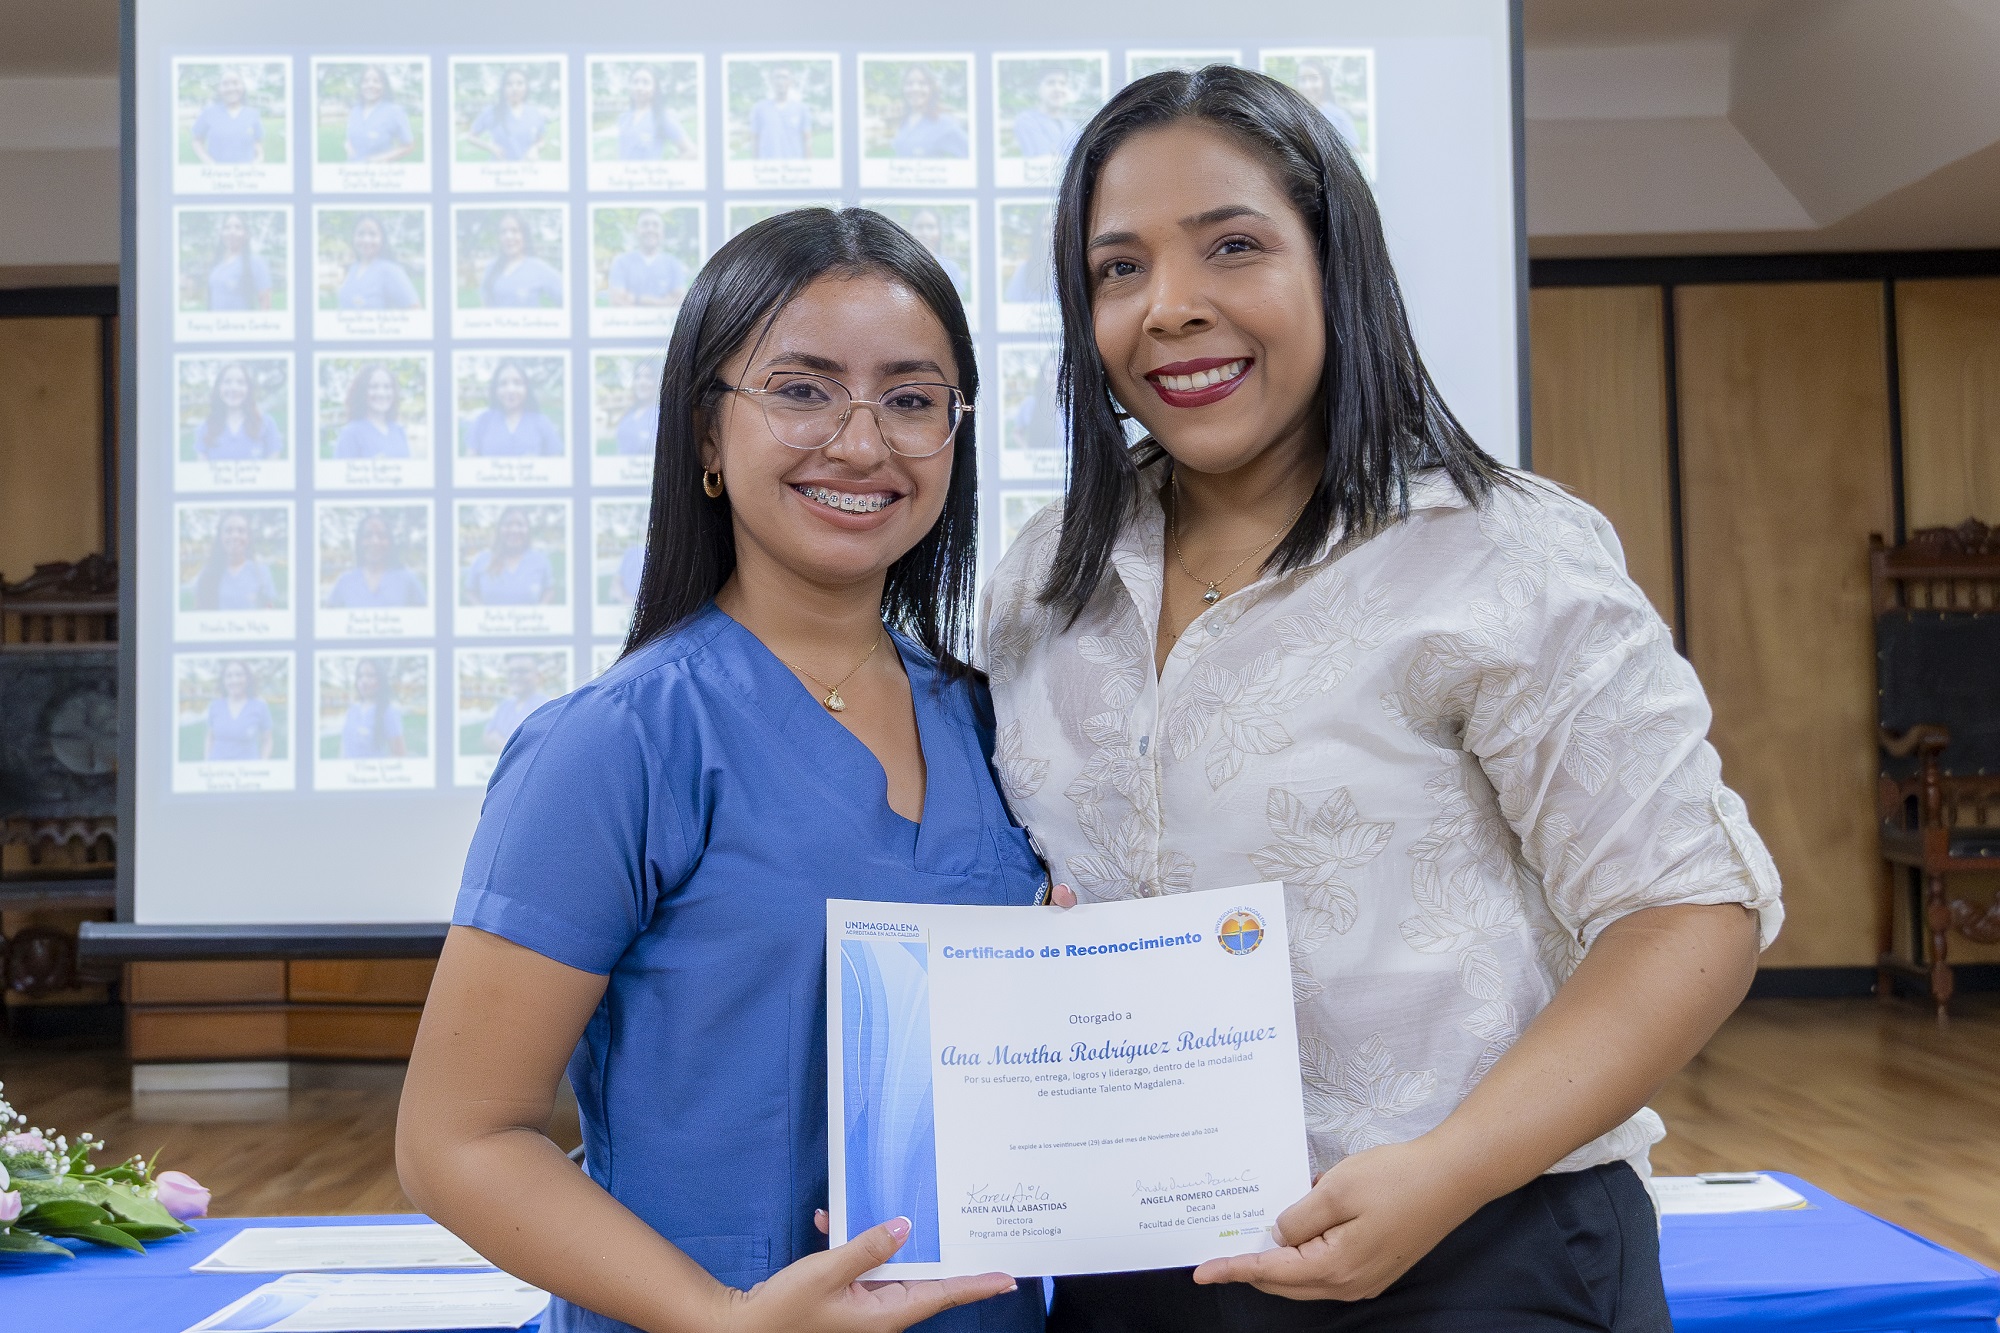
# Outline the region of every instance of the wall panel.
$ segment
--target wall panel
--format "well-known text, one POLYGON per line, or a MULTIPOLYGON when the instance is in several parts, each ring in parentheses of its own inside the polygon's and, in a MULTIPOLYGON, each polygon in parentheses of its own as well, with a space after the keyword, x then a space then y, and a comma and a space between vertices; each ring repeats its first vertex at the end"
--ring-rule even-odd
POLYGON ((1908 527, 1955 526, 1970 515, 2000 525, 2000 278, 1905 281, 1897 284, 1897 322, 1902 401, 1905 516, 1908 527))
POLYGON ((1567 486, 1606 515, 1621 539, 1629 572, 1670 625, 1676 623, 1674 587, 1662 288, 1656 286, 1543 288, 1530 293, 1533 470, 1567 486))
POLYGON ((1865 965, 1873 963, 1879 868, 1873 813, 1876 759, 1873 653, 1866 556, 1868 535, 1893 531, 1884 313, 1880 283, 1829 283, 1686 286, 1676 291, 1681 473, 1688 650, 1710 694, 1726 780, 1743 796, 1785 879, 1788 919, 1784 934, 1763 961, 1768 965, 1865 965))
POLYGON ((94 317, 0 318, 0 575, 15 581, 27 575, 35 563, 75 559, 103 549, 103 485, 102 412, 99 321, 94 317))

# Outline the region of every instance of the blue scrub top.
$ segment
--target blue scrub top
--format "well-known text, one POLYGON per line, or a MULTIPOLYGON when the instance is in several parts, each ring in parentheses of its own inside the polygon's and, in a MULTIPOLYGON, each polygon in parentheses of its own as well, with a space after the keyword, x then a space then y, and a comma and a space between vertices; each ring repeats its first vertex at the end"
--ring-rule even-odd
POLYGON ((208 759, 214 761, 259 760, 262 737, 271 732, 273 724, 269 708, 263 699, 254 697, 246 700, 240 712, 232 715, 226 699, 214 698, 208 707, 208 759))
POLYGON ((351 103, 347 121, 346 144, 349 160, 356 162, 367 161, 396 147, 414 142, 406 110, 399 104, 385 100, 376 103, 372 108, 360 102, 351 103))
POLYGON ((411 452, 405 428, 398 423, 391 423, 385 431, 366 418, 351 420, 343 425, 334 442, 333 454, 334 458, 408 458, 411 452))
POLYGON ((226 421, 211 439, 206 429, 197 433, 195 451, 198 458, 208 461, 282 458, 284 451, 283 442, 276 425, 269 417, 260 415, 258 428, 255 433, 227 427, 226 421))
POLYGON ((892 143, 892 154, 899 158, 968 158, 969 146, 964 128, 956 118, 946 115, 933 117, 914 115, 904 120, 892 143))
POLYGON ((494 556, 491 551, 481 551, 474 559, 464 578, 466 595, 471 602, 481 605, 538 605, 554 583, 552 567, 545 553, 538 548, 529 548, 511 571, 493 571, 494 556))
POLYGON ((658 432, 659 410, 657 403, 650 402, 634 408, 621 419, 616 428, 616 453, 622 456, 651 456, 656 453, 658 432))
POLYGON ((385 570, 378 585, 370 587, 365 572, 358 567, 347 570, 337 579, 327 595, 326 606, 335 608, 421 607, 427 603, 426 589, 415 571, 405 566, 397 566, 385 570))
POLYGON ((246 103, 242 104, 233 113, 219 101, 209 103, 198 115, 191 130, 191 139, 205 146, 211 158, 217 163, 247 163, 255 160, 257 149, 264 139, 260 111, 246 103))
POLYGON ((212 268, 207 278, 208 308, 212 311, 245 311, 258 308, 257 299, 272 292, 272 280, 269 266, 261 256, 251 255, 226 257, 212 268))
POLYGON ((374 738, 375 704, 359 702, 350 705, 345 717, 341 734, 339 758, 347 759, 382 758, 394 756, 392 742, 403 737, 404 720, 400 709, 393 703, 386 705, 382 741, 378 748, 374 738))
POLYGON ((497 408, 489 408, 482 411, 467 430, 465 445, 467 455, 481 457, 560 456, 563 452, 560 438, 553 423, 539 412, 525 411, 516 425, 510 427, 505 412, 497 408))
POLYGON ((661 139, 653 113, 649 110, 642 112, 629 107, 618 116, 618 157, 625 161, 658 160, 664 157, 666 144, 671 143, 685 153, 691 148, 691 141, 675 115, 670 111, 664 111, 665 137, 661 139))
POLYGON ((540 706, 550 701, 550 696, 539 691, 534 691, 524 698, 511 695, 501 700, 485 727, 484 735, 505 741, 540 706))
POLYGON ((216 596, 213 605, 199 606, 200 580, 195 583, 198 610, 260 610, 278 606, 279 602, 274 580, 268 564, 252 557, 234 571, 224 566, 216 583, 216 596))
MULTIPOLYGON (((588 1173, 619 1201, 724 1283, 744 1289, 826 1244, 811 1216, 827 1203, 825 945, 827 899, 1029 905, 1044 882, 1042 867, 1003 806, 991 766, 993 730, 983 689, 947 681, 919 648, 899 638, 927 768, 923 822, 915 825, 889 809, 882 766, 751 633, 713 606, 527 720, 500 756, 469 854, 453 923, 490 932, 609 982, 568 1068, 579 1099, 588 1173)), ((1039 1333, 1042 1284, 1028 1281, 1015 1294, 948 1312, 918 1328, 1039 1333)), ((627 1326, 553 1299, 544 1322, 550 1333, 627 1333, 627 1326)))
POLYGON ((474 121, 472 135, 486 138, 499 150, 503 160, 520 161, 542 138, 549 119, 541 108, 531 103, 525 103, 515 112, 503 106, 490 106, 474 121))
POLYGON ((563 301, 562 278, 555 268, 537 257, 523 257, 512 269, 503 269, 504 260, 495 260, 483 282, 482 295, 487 306, 493 308, 559 307, 563 301))
POLYGON ((619 254, 613 261, 608 271, 608 285, 611 289, 627 291, 636 297, 664 298, 686 290, 690 277, 686 264, 676 256, 662 249, 650 258, 637 249, 619 254))
POLYGON ((1081 128, 1080 123, 1049 115, 1036 107, 1017 114, 1013 123, 1016 142, 1022 157, 1060 156, 1066 154, 1072 141, 1081 128))
POLYGON ((388 259, 378 258, 366 262, 350 265, 337 293, 338 309, 412 309, 420 304, 417 292, 406 270, 400 264, 388 259))
POLYGON ((808 157, 808 142, 813 120, 813 111, 804 101, 791 99, 781 102, 766 97, 751 108, 749 122, 754 144, 754 157, 761 159, 798 159, 808 157))

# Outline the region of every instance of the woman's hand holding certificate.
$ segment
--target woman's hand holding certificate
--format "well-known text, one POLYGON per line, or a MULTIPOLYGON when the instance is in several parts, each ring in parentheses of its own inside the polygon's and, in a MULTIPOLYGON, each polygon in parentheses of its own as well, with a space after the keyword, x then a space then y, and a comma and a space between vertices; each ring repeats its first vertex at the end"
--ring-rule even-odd
POLYGON ((834 1242, 896 1217, 911 1220, 909 1239, 873 1276, 933 1277, 1001 1270, 1020 1276, 1174 1267, 1271 1248, 1271 1223, 1309 1187, 1282 887, 1268 884, 1056 910, 835 901, 828 903, 830 1174, 834 1242))

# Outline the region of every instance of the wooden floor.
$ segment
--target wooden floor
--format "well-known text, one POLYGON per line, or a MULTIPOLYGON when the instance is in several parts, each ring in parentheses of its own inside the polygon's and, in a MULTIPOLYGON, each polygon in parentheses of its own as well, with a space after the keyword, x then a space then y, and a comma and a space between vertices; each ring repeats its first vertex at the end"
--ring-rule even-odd
MULTIPOLYGON (((1737 1168, 1793 1171, 1849 1201, 1993 1266, 2000 1263, 2000 997, 1972 996, 1942 1031, 1916 1003, 1883 1005, 1871 1000, 1764 1000, 1747 1003, 1694 1063, 1653 1101, 1670 1128, 1652 1161, 1662 1175, 1737 1168)), ((180 1094, 132 1098, 128 1066, 112 1049, 0 1042, 0 1073, 8 1098, 36 1124, 57 1124, 72 1135, 88 1128, 108 1141, 111 1155, 161 1150, 161 1163, 186 1170, 214 1190, 216 1215, 338 1214, 407 1211, 393 1169, 393 1124, 400 1079, 396 1067, 330 1067, 307 1075, 287 1094, 180 1094)), ((567 1147, 577 1142, 573 1118, 560 1118, 552 1133, 567 1147)))

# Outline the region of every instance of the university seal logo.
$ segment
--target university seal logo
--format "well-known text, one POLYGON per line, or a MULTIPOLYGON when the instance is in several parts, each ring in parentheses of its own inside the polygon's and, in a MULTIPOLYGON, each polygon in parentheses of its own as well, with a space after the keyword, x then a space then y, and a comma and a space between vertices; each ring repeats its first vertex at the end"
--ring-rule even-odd
POLYGON ((1216 935, 1221 947, 1231 954, 1241 956, 1249 955, 1260 945, 1266 933, 1263 921, 1255 911, 1247 908, 1238 908, 1223 916, 1216 929, 1216 935))

